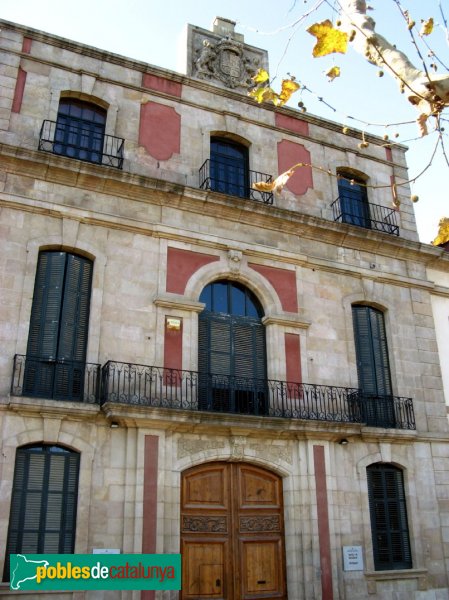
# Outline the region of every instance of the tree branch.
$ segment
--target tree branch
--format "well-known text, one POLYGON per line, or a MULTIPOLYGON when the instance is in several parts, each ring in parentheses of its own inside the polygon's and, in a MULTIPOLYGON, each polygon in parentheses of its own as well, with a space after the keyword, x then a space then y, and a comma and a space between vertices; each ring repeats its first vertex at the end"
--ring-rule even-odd
POLYGON ((439 115, 443 109, 449 106, 449 75, 442 75, 430 74, 415 67, 406 54, 400 51, 385 38, 375 31, 375 21, 367 13, 366 0, 340 0, 342 28, 348 32, 353 40, 354 49, 363 54, 369 62, 383 69, 400 82, 401 89, 407 90, 407 97, 410 103, 416 107, 419 112, 417 120, 422 136, 427 134, 427 119, 432 115, 439 115), (355 35, 350 34, 355 31, 355 35))

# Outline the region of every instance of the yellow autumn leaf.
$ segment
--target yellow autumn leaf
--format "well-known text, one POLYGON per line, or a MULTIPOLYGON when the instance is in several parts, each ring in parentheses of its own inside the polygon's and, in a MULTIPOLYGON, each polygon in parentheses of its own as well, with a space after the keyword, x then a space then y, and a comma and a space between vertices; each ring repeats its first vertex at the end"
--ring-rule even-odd
POLYGON ((248 96, 252 97, 259 103, 272 101, 273 103, 277 103, 278 96, 272 88, 266 87, 257 87, 248 91, 248 96))
POLYGON ((333 81, 335 78, 340 76, 340 68, 337 66, 333 66, 333 67, 329 69, 326 73, 326 76, 330 79, 328 80, 333 81))
POLYGON ((260 68, 252 78, 252 80, 256 83, 263 83, 269 80, 269 73, 265 70, 260 68))
POLYGON ((433 30, 434 22, 432 17, 425 21, 424 21, 421 28, 420 33, 421 36, 426 36, 431 34, 433 30))
POLYGON ((347 33, 334 29, 331 21, 328 19, 320 23, 316 23, 307 29, 309 33, 317 38, 317 42, 313 49, 313 57, 319 57, 338 52, 341 53, 346 53, 347 49, 348 37, 347 33))
POLYGON ((279 194, 289 179, 293 174, 295 170, 293 168, 279 175, 274 181, 268 182, 257 182, 253 183, 252 187, 259 191, 266 192, 270 192, 274 191, 275 193, 279 194))
POLYGON ((289 100, 293 93, 294 93, 301 87, 298 83, 292 79, 286 79, 282 81, 281 91, 279 95, 279 99, 278 104, 282 106, 284 104, 289 100))

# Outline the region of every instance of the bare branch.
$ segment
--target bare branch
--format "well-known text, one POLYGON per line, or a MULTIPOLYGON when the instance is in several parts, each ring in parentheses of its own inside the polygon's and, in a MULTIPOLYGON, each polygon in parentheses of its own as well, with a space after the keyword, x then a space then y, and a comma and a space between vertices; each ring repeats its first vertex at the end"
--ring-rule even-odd
POLYGON ((366 0, 340 0, 342 25, 349 33, 354 30, 353 45, 356 50, 364 55, 369 62, 382 68, 399 81, 401 88, 408 91, 407 96, 410 103, 416 107, 419 112, 418 122, 422 136, 428 133, 426 123, 429 116, 440 114, 444 108, 449 106, 449 75, 442 75, 430 74, 415 67, 406 54, 400 51, 385 38, 375 31, 375 21, 367 13, 366 0))

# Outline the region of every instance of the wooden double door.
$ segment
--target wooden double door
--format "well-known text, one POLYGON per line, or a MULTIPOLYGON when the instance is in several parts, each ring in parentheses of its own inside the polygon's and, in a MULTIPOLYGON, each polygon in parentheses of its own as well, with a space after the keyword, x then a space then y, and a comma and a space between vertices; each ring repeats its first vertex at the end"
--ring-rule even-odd
POLYGON ((182 600, 205 599, 229 600, 282 599, 286 596, 282 479, 274 473, 249 464, 216 462, 192 468, 182 473, 181 524, 182 582, 182 600))

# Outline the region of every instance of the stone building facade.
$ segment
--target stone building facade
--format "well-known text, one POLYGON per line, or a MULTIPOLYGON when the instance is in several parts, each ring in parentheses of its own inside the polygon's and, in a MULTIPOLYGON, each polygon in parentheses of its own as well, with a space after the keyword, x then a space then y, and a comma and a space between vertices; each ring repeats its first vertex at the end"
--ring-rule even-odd
MULTIPOLYGON (((448 298, 449 253, 419 242, 407 185, 394 187, 407 179, 405 148, 368 135, 369 146, 360 148, 361 132, 295 110, 255 104, 245 93, 251 72, 268 63, 265 51, 247 46, 229 21, 220 18, 211 32, 190 26, 186 76, 7 22, 1 22, 0 187, 0 353, 0 534, 2 583, 0 597, 35 598, 36 594, 8 590, 8 553, 76 552, 112 549, 125 553, 183 553, 183 599, 239 598, 448 600, 449 596, 449 435, 431 301, 435 286, 426 269, 447 273, 437 286, 439 296, 448 298), (303 163, 279 195, 255 190, 252 183, 272 180, 297 162, 303 163)), ((152 592, 60 592, 57 598, 151 598, 152 592)), ((156 593, 158 597, 178 598, 178 592, 156 593)))

